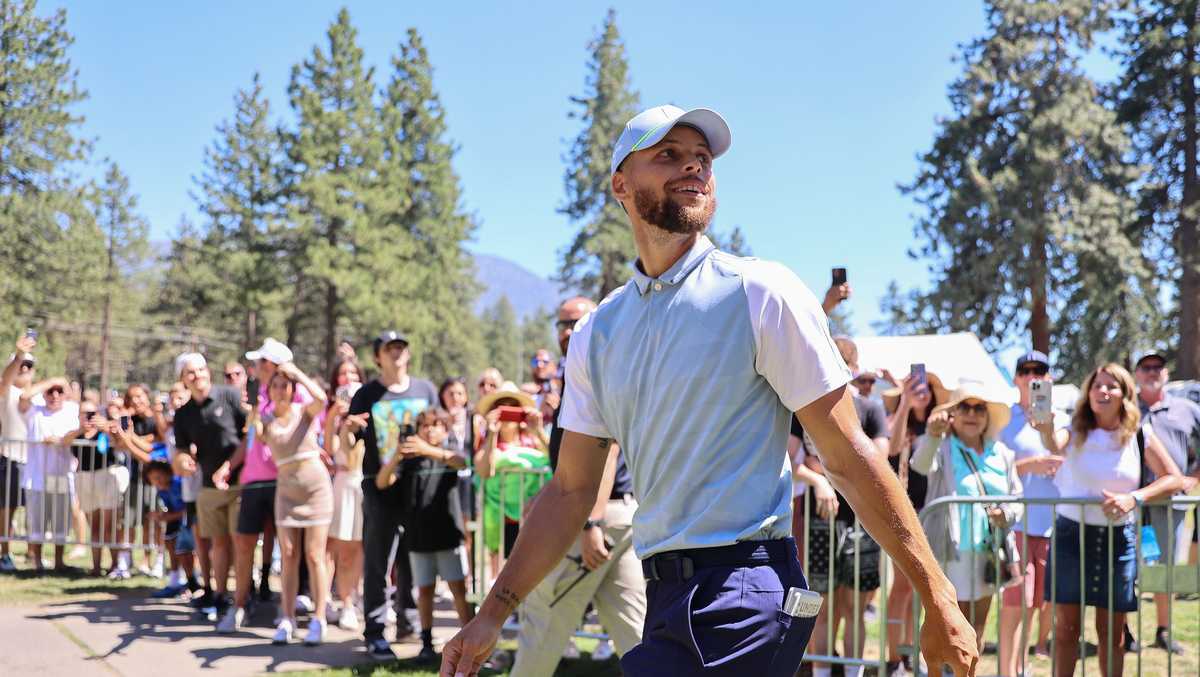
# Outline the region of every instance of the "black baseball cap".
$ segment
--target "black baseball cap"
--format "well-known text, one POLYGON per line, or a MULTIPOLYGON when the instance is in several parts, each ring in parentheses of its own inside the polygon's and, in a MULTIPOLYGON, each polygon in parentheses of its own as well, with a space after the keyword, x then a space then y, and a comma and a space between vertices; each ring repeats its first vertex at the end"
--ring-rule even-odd
POLYGON ((373 349, 375 353, 379 352, 381 348, 392 342, 399 342, 403 343, 407 346, 409 342, 407 338, 403 334, 398 331, 389 329, 382 332, 373 340, 373 349))
POLYGON ((1049 368, 1050 366, 1049 360, 1046 354, 1037 350, 1032 350, 1022 355, 1017 361, 1014 371, 1019 372, 1024 365, 1031 364, 1039 364, 1049 368))

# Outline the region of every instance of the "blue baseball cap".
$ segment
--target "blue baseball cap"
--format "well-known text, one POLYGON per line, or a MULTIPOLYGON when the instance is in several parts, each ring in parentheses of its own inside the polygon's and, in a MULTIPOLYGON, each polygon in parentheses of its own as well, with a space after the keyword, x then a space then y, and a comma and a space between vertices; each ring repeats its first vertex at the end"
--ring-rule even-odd
POLYGON ((1026 353, 1019 358, 1016 363, 1015 372, 1019 372, 1021 368, 1027 364, 1039 364, 1049 368, 1050 364, 1049 360, 1046 354, 1037 350, 1033 350, 1026 353))
POLYGON ((715 111, 705 108, 698 108, 687 111, 672 105, 664 105, 648 109, 638 114, 628 121, 616 143, 613 151, 610 175, 615 173, 629 154, 655 145, 675 126, 682 124, 695 128, 705 137, 714 159, 725 153, 731 145, 731 133, 725 120, 715 111))

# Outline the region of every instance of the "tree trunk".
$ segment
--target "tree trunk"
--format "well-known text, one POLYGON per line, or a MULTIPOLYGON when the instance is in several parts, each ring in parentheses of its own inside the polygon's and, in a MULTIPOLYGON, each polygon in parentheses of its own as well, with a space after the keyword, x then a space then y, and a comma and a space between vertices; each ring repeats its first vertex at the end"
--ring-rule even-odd
POLYGON ((327 282, 325 317, 325 333, 324 348, 322 359, 321 373, 327 373, 332 368, 337 342, 337 309, 338 295, 336 286, 331 282, 327 282))
POLYGON ((1176 240, 1183 269, 1179 286, 1180 318, 1180 343, 1178 347, 1177 376, 1182 379, 1194 379, 1200 376, 1200 250, 1200 221, 1196 212, 1200 207, 1200 197, 1198 193, 1197 154, 1200 150, 1197 126, 1197 92, 1191 71, 1199 61, 1193 37, 1197 19, 1195 6, 1187 14, 1186 51, 1182 72, 1181 103, 1183 108, 1184 136, 1183 156, 1184 160, 1183 194, 1176 240))
POLYGON ((1048 261, 1046 236, 1041 228, 1036 233, 1034 243, 1031 247, 1031 253, 1030 298, 1031 304, 1029 325, 1032 348, 1050 355, 1050 323, 1047 307, 1048 261))
POLYGON ((254 350, 258 344, 257 333, 257 314, 255 309, 247 310, 245 328, 245 342, 244 346, 245 350, 254 350))

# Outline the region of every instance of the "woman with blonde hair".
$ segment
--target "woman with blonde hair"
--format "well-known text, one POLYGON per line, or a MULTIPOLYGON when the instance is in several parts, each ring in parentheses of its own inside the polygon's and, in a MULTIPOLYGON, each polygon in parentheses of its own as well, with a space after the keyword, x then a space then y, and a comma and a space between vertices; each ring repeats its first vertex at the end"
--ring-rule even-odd
POLYGON ((1098 659, 1102 675, 1120 677, 1124 663, 1123 630, 1127 613, 1137 610, 1135 508, 1145 502, 1172 496, 1185 486, 1180 471, 1150 427, 1142 425, 1133 378, 1125 368, 1111 362, 1095 369, 1087 378, 1069 429, 1055 430, 1050 421, 1036 425, 1046 449, 1064 458, 1055 478, 1062 498, 1096 498, 1100 505, 1057 505, 1049 588, 1045 592, 1046 599, 1055 602, 1054 673, 1057 677, 1071 677, 1077 659, 1083 605, 1095 607, 1096 634, 1100 637, 1098 659), (1158 478, 1146 485, 1142 480, 1143 464, 1158 478), (1081 538, 1087 556, 1080 562, 1081 538), (1085 589, 1081 589, 1081 573, 1086 579, 1085 589))

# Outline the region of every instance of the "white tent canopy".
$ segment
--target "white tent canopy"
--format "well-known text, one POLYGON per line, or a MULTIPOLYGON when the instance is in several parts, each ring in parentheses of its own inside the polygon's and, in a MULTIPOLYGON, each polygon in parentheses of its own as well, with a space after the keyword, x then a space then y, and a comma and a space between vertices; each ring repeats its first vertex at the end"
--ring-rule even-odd
POLYGON ((947 388, 954 390, 963 379, 980 383, 988 392, 1001 401, 1015 401, 1015 390, 973 332, 935 335, 855 337, 854 340, 858 348, 860 366, 865 370, 887 369, 899 380, 909 374, 911 365, 915 363, 924 363, 928 372, 935 373, 947 388))

